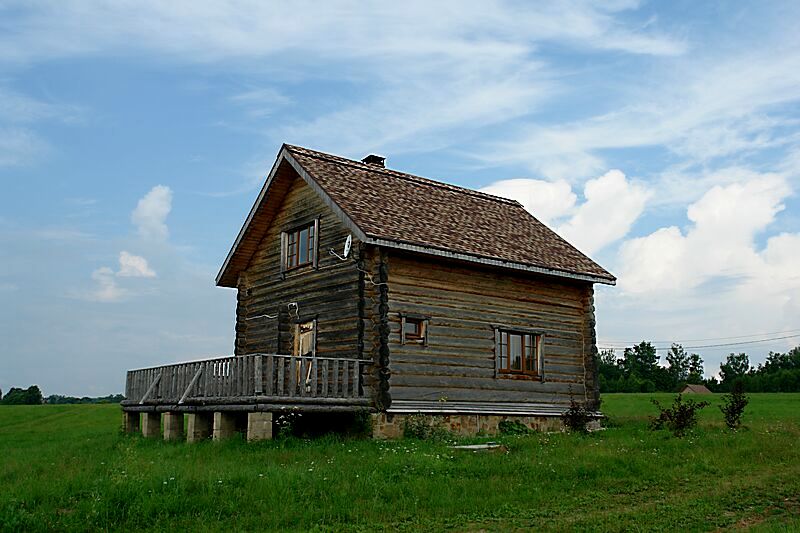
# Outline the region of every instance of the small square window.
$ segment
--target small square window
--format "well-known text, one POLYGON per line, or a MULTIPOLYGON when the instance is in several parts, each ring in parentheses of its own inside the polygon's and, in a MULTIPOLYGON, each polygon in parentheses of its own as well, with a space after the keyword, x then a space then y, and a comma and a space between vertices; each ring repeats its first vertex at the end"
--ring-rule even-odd
POLYGON ((401 337, 402 344, 418 344, 427 345, 427 324, 428 320, 426 318, 407 316, 401 316, 401 337))

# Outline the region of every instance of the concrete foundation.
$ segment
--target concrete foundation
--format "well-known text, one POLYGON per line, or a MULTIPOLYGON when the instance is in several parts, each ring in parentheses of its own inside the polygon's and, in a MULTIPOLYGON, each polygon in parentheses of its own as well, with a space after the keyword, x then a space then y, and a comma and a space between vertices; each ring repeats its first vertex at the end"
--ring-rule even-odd
POLYGON ((182 440, 184 437, 184 414, 180 412, 168 412, 164 414, 163 424, 164 422, 163 437, 165 441, 182 440))
POLYGON ((247 414, 247 440, 250 441, 271 440, 273 436, 272 413, 268 412, 252 412, 247 414))
MULTIPOLYGON (((497 415, 455 414, 431 415, 422 415, 429 417, 432 424, 440 425, 444 429, 461 436, 472 436, 482 433, 488 435, 495 435, 499 433, 499 423, 504 420, 516 421, 535 431, 564 431, 564 426, 560 417, 554 416, 519 416, 497 415)), ((373 420, 373 438, 384 439, 394 439, 403 437, 404 423, 410 416, 421 416, 412 414, 398 414, 376 413, 371 415, 373 420)))
POLYGON ((127 434, 137 434, 140 430, 140 414, 136 412, 123 411, 123 431, 127 434))
POLYGON ((188 413, 187 434, 187 442, 191 443, 196 442, 210 438, 212 434, 213 415, 210 413, 188 413))
POLYGON ((213 419, 213 440, 217 441, 232 437, 236 432, 236 419, 233 413, 223 412, 214 412, 213 419))
POLYGON ((150 438, 155 437, 159 437, 161 432, 161 418, 160 413, 154 412, 146 412, 142 414, 142 436, 150 438))

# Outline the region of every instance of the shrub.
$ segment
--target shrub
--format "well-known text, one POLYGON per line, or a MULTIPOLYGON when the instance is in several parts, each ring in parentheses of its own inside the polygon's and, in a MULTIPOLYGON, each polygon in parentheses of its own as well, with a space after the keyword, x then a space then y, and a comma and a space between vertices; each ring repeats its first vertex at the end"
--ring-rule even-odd
POLYGON ((737 380, 733 386, 731 394, 722 396, 723 405, 718 406, 724 416, 727 427, 733 430, 737 429, 741 424, 741 418, 744 412, 745 407, 749 403, 749 399, 744 393, 744 386, 742 380, 737 380))
POLYGON ((296 411, 283 412, 276 418, 274 423, 277 428, 277 437, 281 439, 289 437, 293 435, 297 424, 302 414, 296 411))
POLYGON ((569 431, 588 432, 587 424, 591 419, 591 413, 584 405, 577 402, 570 390, 570 407, 562 415, 562 419, 565 426, 569 431))
POLYGON ((671 407, 663 407, 657 400, 653 399, 650 401, 659 408, 660 412, 659 416, 651 419, 650 429, 656 430, 667 428, 677 437, 682 437, 687 431, 696 426, 697 422, 698 411, 709 405, 708 401, 698 402, 691 400, 684 401, 681 394, 678 394, 671 407))
POLYGON ((403 431, 405 437, 423 440, 433 440, 437 441, 446 440, 452 436, 449 430, 445 428, 442 420, 438 417, 421 414, 415 414, 407 417, 403 423, 403 431))
POLYGON ((517 420, 501 420, 498 425, 498 429, 501 434, 508 435, 526 435, 532 432, 526 425, 522 423, 517 420))

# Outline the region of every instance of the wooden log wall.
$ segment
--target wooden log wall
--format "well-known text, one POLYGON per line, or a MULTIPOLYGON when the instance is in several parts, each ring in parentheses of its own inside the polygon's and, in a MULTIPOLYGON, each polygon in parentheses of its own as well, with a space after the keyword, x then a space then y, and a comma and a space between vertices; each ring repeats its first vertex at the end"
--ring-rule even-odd
POLYGON ((239 277, 238 292, 235 354, 240 355, 257 352, 292 354, 295 316, 287 306, 288 302, 297 302, 300 321, 317 319, 317 356, 354 358, 359 357, 359 273, 354 260, 359 242, 354 242, 352 256, 345 262, 329 254, 331 247, 341 255, 344 242, 350 232, 302 179, 294 174, 285 186, 287 190, 282 202, 248 267, 239 277), (319 217, 318 256, 317 267, 305 266, 281 273, 281 233, 310 222, 319 217), (261 315, 277 315, 278 319, 265 318, 261 315))
POLYGON ((391 395, 394 400, 404 400, 547 403, 567 406, 572 391, 578 401, 594 399, 596 382, 587 378, 587 363, 592 363, 595 349, 592 284, 515 273, 507 270, 485 269, 392 252, 389 258, 389 296, 391 395), (497 324, 535 329, 544 332, 544 380, 513 378, 495 375, 495 340, 493 326, 497 324), (428 316, 428 347, 417 344, 402 345, 400 336, 401 312, 428 316))

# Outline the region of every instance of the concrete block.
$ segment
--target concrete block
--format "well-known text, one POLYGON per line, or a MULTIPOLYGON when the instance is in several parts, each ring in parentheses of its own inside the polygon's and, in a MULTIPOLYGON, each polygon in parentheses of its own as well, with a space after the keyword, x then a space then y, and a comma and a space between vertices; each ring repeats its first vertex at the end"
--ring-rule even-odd
POLYGON ((218 412, 214 412, 213 425, 213 440, 216 441, 232 437, 236 431, 236 420, 233 413, 225 412, 218 412))
POLYGON ((180 440, 184 439, 184 416, 182 412, 168 412, 164 414, 164 421, 163 437, 165 441, 180 440))
POLYGON ((160 413, 154 412, 146 412, 142 414, 142 435, 145 437, 159 437, 161 432, 161 418, 160 413))
POLYGON ((273 436, 272 431, 272 413, 268 412, 250 412, 247 417, 247 441, 271 440, 273 436))
POLYGON ((188 415, 187 432, 187 442, 191 443, 196 442, 210 438, 212 434, 213 415, 210 413, 191 413, 188 415))
POLYGON ((123 431, 127 434, 134 434, 140 431, 140 412, 123 411, 123 431))

